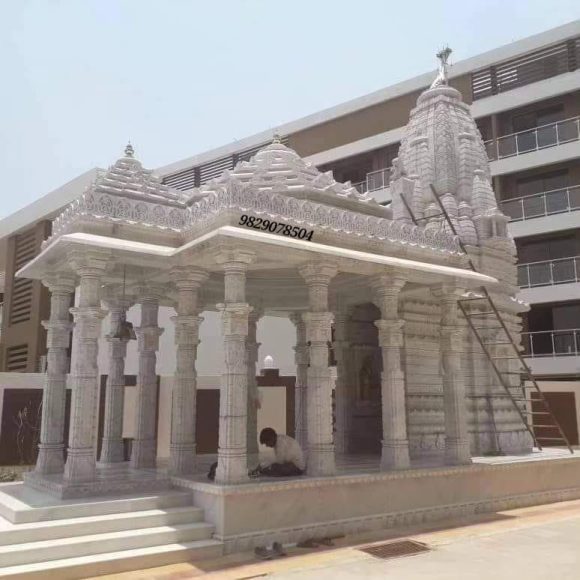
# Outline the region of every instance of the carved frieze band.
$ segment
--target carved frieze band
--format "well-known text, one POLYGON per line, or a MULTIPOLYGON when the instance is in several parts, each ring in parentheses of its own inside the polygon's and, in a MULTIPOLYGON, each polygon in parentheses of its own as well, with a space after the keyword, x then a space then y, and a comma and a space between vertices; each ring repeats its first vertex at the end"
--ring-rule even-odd
POLYGON ((355 236, 363 236, 390 243, 413 245, 449 253, 459 253, 459 248, 454 237, 443 231, 426 231, 420 227, 394 220, 372 216, 306 200, 301 200, 269 191, 257 191, 243 187, 230 187, 209 194, 189 207, 183 209, 123 198, 112 195, 87 193, 70 204, 53 222, 53 234, 45 244, 63 234, 70 232, 74 223, 87 218, 92 221, 104 220, 156 228, 184 233, 194 228, 199 228, 215 219, 224 211, 249 212, 312 227, 355 236))

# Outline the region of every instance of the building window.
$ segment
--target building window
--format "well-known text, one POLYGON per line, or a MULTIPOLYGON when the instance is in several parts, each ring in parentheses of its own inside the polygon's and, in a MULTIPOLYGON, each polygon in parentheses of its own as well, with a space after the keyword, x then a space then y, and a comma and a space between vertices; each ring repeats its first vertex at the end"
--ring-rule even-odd
POLYGON ((518 242, 518 261, 523 264, 543 261, 552 260, 580 255, 580 238, 573 234, 569 234, 563 236, 525 240, 518 242))
POLYGON ((522 114, 512 116, 512 131, 515 133, 531 129, 560 121, 564 119, 564 108, 562 104, 553 106, 532 111, 522 114))
POLYGON ((569 186, 568 173, 568 168, 563 170, 548 172, 529 177, 521 178, 516 180, 516 197, 521 197, 560 189, 564 189, 569 186))

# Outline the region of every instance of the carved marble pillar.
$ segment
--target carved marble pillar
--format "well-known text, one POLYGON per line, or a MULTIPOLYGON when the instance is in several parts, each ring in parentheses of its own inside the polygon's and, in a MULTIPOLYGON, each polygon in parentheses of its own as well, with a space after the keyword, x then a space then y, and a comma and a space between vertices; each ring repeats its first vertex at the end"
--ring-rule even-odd
POLYGON ((70 309, 74 317, 73 344, 75 359, 71 374, 72 397, 68 452, 64 475, 65 480, 69 482, 82 482, 94 479, 96 466, 96 429, 98 413, 98 393, 99 389, 97 360, 98 356, 98 342, 100 335, 102 320, 106 313, 100 306, 101 281, 107 265, 107 256, 92 252, 80 253, 69 256, 69 262, 80 278, 78 294, 78 306, 70 309))
POLYGON ((198 298, 200 286, 207 280, 209 274, 200 270, 185 268, 174 268, 171 273, 178 292, 177 315, 172 317, 175 327, 176 363, 172 395, 171 439, 170 448, 170 473, 177 475, 190 474, 194 472, 196 459, 196 407, 197 376, 196 367, 197 349, 199 342, 199 328, 203 318, 198 316, 198 298))
POLYGON ((259 455, 257 425, 257 418, 258 410, 257 403, 259 399, 256 375, 256 366, 258 359, 258 352, 260 344, 257 341, 257 323, 262 313, 255 309, 249 314, 248 327, 248 333, 246 341, 247 371, 248 375, 247 384, 248 395, 247 400, 247 446, 248 466, 251 470, 259 464, 259 455))
POLYGON ((139 290, 141 313, 141 326, 135 329, 138 342, 139 361, 136 390, 135 415, 135 434, 132 445, 131 468, 151 468, 156 466, 156 449, 157 445, 156 436, 157 381, 156 366, 156 353, 159 348, 159 338, 163 331, 158 325, 159 298, 164 294, 162 288, 146 287, 139 290))
POLYGON ((350 401, 352 390, 349 369, 352 364, 350 348, 350 343, 347 338, 347 327, 349 319, 349 315, 347 311, 343 309, 339 309, 336 313, 334 327, 334 339, 333 346, 336 363, 337 377, 334 391, 335 393, 335 447, 337 452, 343 454, 348 452, 348 446, 350 433, 349 422, 350 401))
POLYGON ((119 298, 105 302, 110 314, 110 330, 106 338, 108 345, 109 363, 105 399, 105 406, 103 436, 100 458, 100 462, 106 464, 124 462, 123 425, 125 378, 125 362, 128 339, 113 337, 119 326, 120 322, 125 315, 130 304, 127 299, 119 298))
POLYGON ((306 454, 308 441, 307 436, 307 377, 309 362, 309 348, 306 339, 306 326, 301 313, 290 314, 290 319, 296 328, 296 346, 294 347, 295 353, 296 372, 295 395, 295 437, 306 454))
POLYGON ((251 307, 247 304, 245 291, 247 266, 256 258, 253 253, 242 250, 221 250, 216 257, 216 261, 224 268, 224 304, 218 304, 218 308, 222 313, 225 364, 220 395, 218 463, 215 482, 223 484, 229 484, 242 482, 248 480, 247 439, 248 376, 246 348, 246 340, 248 333, 248 323, 251 307))
POLYGON ((445 429, 445 455, 446 463, 452 465, 471 464, 469 437, 467 423, 467 406, 465 394, 465 387, 461 371, 461 352, 463 348, 464 329, 459 325, 459 317, 457 301, 463 294, 464 290, 453 287, 444 287, 432 291, 434 295, 440 299, 441 311, 441 330, 440 339, 445 429))
POLYGON ((333 264, 310 263, 300 268, 300 273, 308 286, 309 296, 309 311, 303 315, 306 328, 306 337, 310 344, 309 355, 307 402, 308 460, 307 468, 309 475, 318 476, 332 475, 336 472, 333 436, 332 413, 332 393, 328 346, 331 340, 331 328, 333 317, 328 304, 328 287, 332 278, 337 274, 337 267, 333 264))
POLYGON ((404 321, 399 318, 398 306, 400 293, 405 284, 405 278, 394 274, 380 276, 373 280, 376 304, 380 309, 382 318, 374 322, 379 331, 379 342, 381 349, 383 367, 381 381, 382 425, 383 433, 381 463, 381 470, 406 469, 410 467, 409 452, 409 444, 407 434, 406 415, 405 379, 401 361, 401 350, 404 342, 403 331, 404 321))
POLYGON ((68 350, 70 342, 70 334, 73 326, 69 318, 69 310, 72 296, 75 289, 75 279, 71 276, 59 275, 42 281, 51 293, 50 319, 42 323, 47 331, 47 369, 44 381, 41 430, 38 456, 34 472, 40 474, 62 473, 64 469, 64 435, 66 392, 66 378, 68 371, 68 350))

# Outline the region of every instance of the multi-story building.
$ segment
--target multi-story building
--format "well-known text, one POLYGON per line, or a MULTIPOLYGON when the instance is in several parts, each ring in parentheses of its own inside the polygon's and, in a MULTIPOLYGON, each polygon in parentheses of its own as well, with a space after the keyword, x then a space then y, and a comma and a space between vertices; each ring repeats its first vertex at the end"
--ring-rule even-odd
MULTIPOLYGON (((501 207, 511 220, 509 226, 518 248, 520 296, 532 306, 525 318, 524 348, 529 362, 572 442, 578 445, 578 419, 580 415, 580 20, 458 62, 450 70, 450 84, 460 90, 473 113, 487 146, 494 186, 501 207)), ((419 94, 433 81, 434 73, 430 72, 277 128, 284 142, 317 167, 332 172, 338 181, 350 181, 360 189, 372 192, 380 203, 390 203, 389 181, 391 164, 396 157, 403 131, 419 94)), ((95 174, 95 170, 81 176, 0 223, 1 270, 5 269, 5 293, 0 370, 34 372, 44 352, 44 332, 39 322, 46 317, 46 292, 37 282, 13 279, 14 272, 35 255, 50 230, 50 220, 64 205, 79 195, 95 174)), ((271 130, 157 169, 165 184, 186 191, 211 180, 253 154, 272 139, 271 130)), ((276 341, 286 341, 282 327, 270 338, 274 352, 276 341)), ((281 368, 292 367, 290 355, 277 356, 281 368)))

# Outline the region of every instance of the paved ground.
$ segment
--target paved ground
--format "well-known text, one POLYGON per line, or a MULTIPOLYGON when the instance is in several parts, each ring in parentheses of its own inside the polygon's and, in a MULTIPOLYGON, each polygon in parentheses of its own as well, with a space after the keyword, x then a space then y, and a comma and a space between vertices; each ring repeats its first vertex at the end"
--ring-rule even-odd
POLYGON ((109 576, 99 579, 134 580, 172 580, 192 578, 207 580, 248 580, 252 579, 281 580, 373 580, 377 579, 410 580, 470 580, 475 579, 512 580, 519 577, 528 580, 555 578, 559 580, 577 580, 580 576, 580 500, 501 512, 450 524, 439 529, 415 528, 371 535, 346 538, 337 542, 334 548, 312 550, 290 549, 288 557, 270 562, 257 562, 252 554, 235 555, 197 564, 182 564, 109 576), (363 553, 356 548, 395 538, 408 538, 427 544, 430 548, 429 552, 385 561, 363 553))

